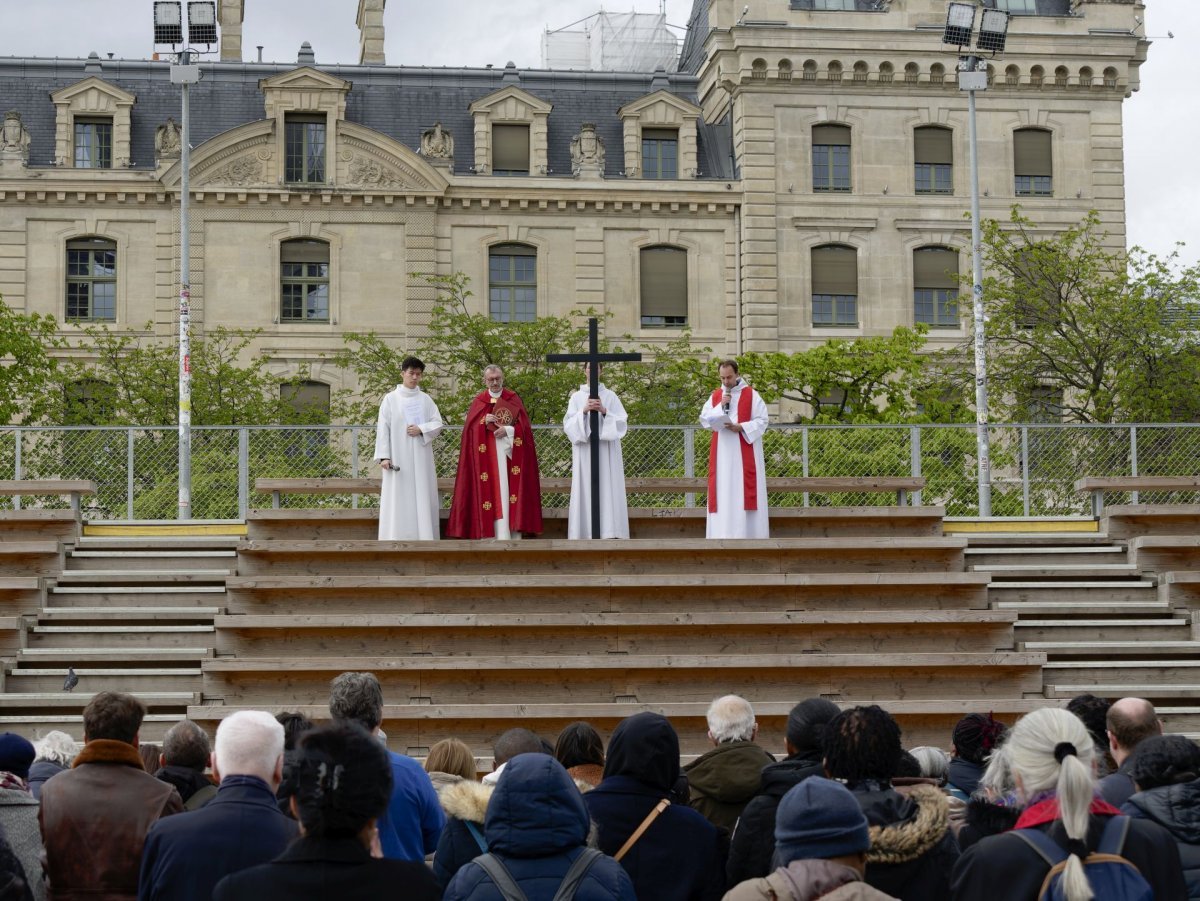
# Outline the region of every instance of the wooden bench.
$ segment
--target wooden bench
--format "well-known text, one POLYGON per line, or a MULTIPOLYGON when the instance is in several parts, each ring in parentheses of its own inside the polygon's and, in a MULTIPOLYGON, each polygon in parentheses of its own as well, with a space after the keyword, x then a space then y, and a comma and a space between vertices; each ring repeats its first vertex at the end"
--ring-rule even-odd
POLYGON ((1138 504, 1109 505, 1105 507, 1101 522, 1101 530, 1111 539, 1124 539, 1145 535, 1191 535, 1200 534, 1200 504, 1138 504))
POLYGON ((69 480, 49 479, 43 480, 22 479, 18 480, 0 480, 0 496, 67 496, 70 500, 71 509, 78 517, 81 507, 81 495, 93 496, 97 494, 97 483, 92 480, 69 480))
MULTIPOLYGON (((770 477, 766 479, 769 493, 827 493, 834 492, 895 493, 898 506, 907 506, 909 493, 922 490, 926 482, 923 477, 770 477)), ((379 494, 381 481, 377 478, 261 478, 255 480, 255 491, 272 494, 272 508, 279 509, 284 494, 324 495, 379 494)), ((707 477, 628 477, 626 481, 626 494, 669 493, 695 494, 707 492, 707 477)), ((559 477, 547 477, 540 480, 542 493, 569 493, 572 479, 559 477)), ((454 478, 438 478, 438 490, 445 493, 453 490, 454 478)))
POLYGON ((1151 535, 1137 536, 1129 539, 1128 550, 1129 562, 1134 563, 1138 572, 1155 572, 1164 573, 1172 570, 1189 571, 1200 569, 1200 535, 1151 535))
POLYGON ((53 576, 63 571, 65 562, 65 552, 61 543, 56 540, 33 540, 29 541, 0 541, 0 576, 53 576))
POLYGON ((1160 492, 1167 491, 1200 491, 1200 476, 1123 476, 1119 477, 1085 477, 1075 481, 1075 490, 1089 492, 1091 496, 1093 515, 1098 518, 1103 514, 1105 491, 1127 492, 1150 491, 1160 492))

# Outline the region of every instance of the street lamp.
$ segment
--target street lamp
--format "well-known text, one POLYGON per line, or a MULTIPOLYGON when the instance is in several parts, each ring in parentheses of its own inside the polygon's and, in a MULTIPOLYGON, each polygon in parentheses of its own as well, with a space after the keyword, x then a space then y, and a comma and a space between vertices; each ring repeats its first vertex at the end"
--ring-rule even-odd
POLYGON ((189 87, 200 80, 199 66, 192 60, 197 53, 187 45, 193 43, 211 45, 217 41, 215 3, 208 0, 194 0, 188 3, 188 42, 183 37, 182 4, 173 0, 157 0, 154 5, 154 43, 183 46, 174 55, 170 73, 170 82, 181 86, 182 99, 181 120, 180 255, 180 288, 178 298, 178 495, 177 519, 191 520, 191 381, 190 358, 190 247, 189 243, 190 105, 189 87))
MULTIPOLYGON (((976 111, 976 91, 988 89, 986 65, 976 53, 969 52, 975 25, 976 7, 974 3, 950 2, 948 9, 943 41, 967 51, 960 58, 958 68, 958 88, 968 93, 972 252, 974 340, 976 381, 978 503, 980 517, 991 516, 990 447, 988 429, 988 399, 985 325, 982 280, 982 242, 980 213, 976 111)), ((975 50, 993 53, 1002 51, 1005 46, 1009 15, 1005 10, 984 9, 975 50)))

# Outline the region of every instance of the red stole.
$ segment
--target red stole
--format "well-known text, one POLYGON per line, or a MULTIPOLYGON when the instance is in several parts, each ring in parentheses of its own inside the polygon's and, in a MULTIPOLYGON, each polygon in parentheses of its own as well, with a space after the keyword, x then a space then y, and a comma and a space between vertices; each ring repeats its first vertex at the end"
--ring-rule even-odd
MULTIPOLYGON (((749 511, 757 510, 757 471, 753 445, 742 438, 741 433, 737 433, 741 450, 743 479, 744 509, 749 511)), ((708 513, 717 513, 717 468, 718 432, 714 431, 711 438, 708 489, 708 513)), ((739 395, 737 413, 739 423, 744 423, 752 419, 752 398, 753 390, 746 384, 739 395)), ((718 389, 712 395, 711 402, 715 408, 721 404, 722 390, 718 389)))

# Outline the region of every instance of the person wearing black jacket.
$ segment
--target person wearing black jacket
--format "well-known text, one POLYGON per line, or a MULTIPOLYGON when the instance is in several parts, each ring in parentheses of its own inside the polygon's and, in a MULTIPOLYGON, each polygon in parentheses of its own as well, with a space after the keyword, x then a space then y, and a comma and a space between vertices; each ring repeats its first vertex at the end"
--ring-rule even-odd
POLYGON ((1183 735, 1167 735, 1149 738, 1139 745, 1132 768, 1132 776, 1137 790, 1121 808, 1122 813, 1159 824, 1172 836, 1178 848, 1186 882, 1189 901, 1200 901, 1200 747, 1183 735))
POLYGON ((774 836, 778 806, 784 795, 793 787, 812 775, 823 775, 824 728, 840 711, 836 705, 824 698, 809 698, 793 707, 789 714, 785 740, 786 758, 762 769, 762 790, 747 805, 737 823, 732 838, 726 872, 728 885, 732 886, 748 879, 767 876, 773 871, 772 858, 775 848, 774 836))

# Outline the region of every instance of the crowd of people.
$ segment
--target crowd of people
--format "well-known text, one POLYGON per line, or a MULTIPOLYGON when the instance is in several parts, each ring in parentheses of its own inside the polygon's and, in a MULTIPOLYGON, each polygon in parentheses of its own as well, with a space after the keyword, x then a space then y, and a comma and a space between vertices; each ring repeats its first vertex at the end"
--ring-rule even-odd
POLYGON ((644 711, 617 723, 607 743, 589 722, 572 722, 551 743, 526 728, 511 728, 491 742, 492 770, 480 779, 473 749, 456 738, 429 747, 424 763, 386 749, 381 685, 372 673, 347 672, 331 682, 328 718, 316 726, 300 713, 232 712, 219 723, 211 748, 206 731, 186 720, 171 727, 160 746, 138 742, 145 706, 129 693, 99 692, 86 707, 82 748, 61 732, 33 744, 14 733, 0 733, 0 899, 135 899, 150 901, 395 898, 416 901, 633 901, 850 901, 976 901, 1200 899, 1200 748, 1184 735, 1165 735, 1153 706, 1143 699, 1076 698, 1066 707, 1036 708, 1010 728, 983 712, 963 716, 941 747, 905 747, 898 722, 880 706, 840 707, 820 697, 800 701, 790 712, 783 735, 763 735, 749 701, 733 694, 712 701, 707 714, 709 750, 682 767, 678 734, 666 716, 644 711))
MULTIPOLYGON (((484 389, 473 398, 461 432, 459 457, 445 536, 451 539, 518 539, 543 532, 538 458, 529 416, 519 396, 504 384, 503 369, 491 364, 483 370, 484 389)), ((442 535, 433 442, 446 426, 436 403, 420 387, 426 364, 411 355, 402 361, 402 383, 382 399, 378 414, 374 458, 382 470, 378 540, 436 540, 442 535)), ((718 362, 719 384, 700 412, 699 422, 711 432, 706 536, 710 538, 768 538, 768 510, 763 440, 769 422, 764 399, 740 376, 736 359, 718 362)), ((621 443, 629 422, 620 398, 599 380, 593 389, 589 367, 584 366, 585 382, 569 398, 562 428, 572 447, 573 473, 568 516, 568 539, 630 537, 621 443), (599 481, 593 498, 591 482, 593 429, 596 440, 599 481), (592 534, 592 505, 597 506, 599 534, 592 534)))

